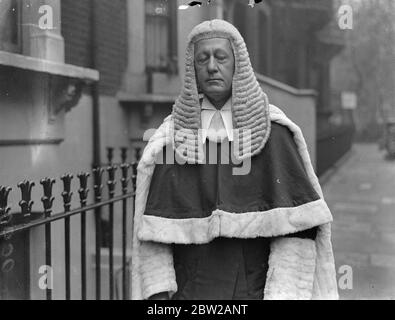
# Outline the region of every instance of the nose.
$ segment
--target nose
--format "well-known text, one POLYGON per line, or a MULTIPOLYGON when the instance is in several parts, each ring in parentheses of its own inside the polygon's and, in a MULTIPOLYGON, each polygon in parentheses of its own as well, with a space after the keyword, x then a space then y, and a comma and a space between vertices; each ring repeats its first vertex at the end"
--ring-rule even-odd
POLYGON ((207 67, 208 67, 208 71, 209 73, 213 73, 218 71, 218 67, 216 62, 214 56, 211 56, 207 67))

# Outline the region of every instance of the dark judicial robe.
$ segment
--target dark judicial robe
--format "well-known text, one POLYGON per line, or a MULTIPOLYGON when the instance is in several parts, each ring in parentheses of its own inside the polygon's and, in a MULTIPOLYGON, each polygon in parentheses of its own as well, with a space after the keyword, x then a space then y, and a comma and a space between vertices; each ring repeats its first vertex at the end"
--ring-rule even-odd
MULTIPOLYGON (((232 158, 232 143, 226 140, 222 144, 228 143, 230 148, 222 148, 220 143, 206 141, 206 158, 208 159, 211 152, 217 152, 217 159, 229 159, 223 164, 219 160, 215 163, 197 164, 156 164, 151 183, 144 214, 171 219, 207 218, 216 209, 234 213, 265 211, 276 208, 297 206, 319 199, 307 176, 304 166, 291 133, 287 128, 272 121, 272 129, 270 137, 264 149, 251 159, 251 171, 245 175, 234 175, 232 169, 241 165, 232 158)), ((172 299, 217 299, 221 300, 242 299, 263 299, 271 239, 259 237, 247 239, 227 238, 217 238, 206 244, 173 244, 173 254, 178 290, 172 299)), ((283 236, 315 239, 317 228, 283 236)), ((165 159, 166 147, 161 155, 165 159)))

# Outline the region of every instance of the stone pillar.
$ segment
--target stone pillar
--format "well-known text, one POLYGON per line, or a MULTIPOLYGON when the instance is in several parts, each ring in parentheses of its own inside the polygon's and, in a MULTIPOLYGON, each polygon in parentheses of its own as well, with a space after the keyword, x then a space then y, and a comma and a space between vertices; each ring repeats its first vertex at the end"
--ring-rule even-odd
POLYGON ((58 62, 64 62, 64 40, 61 34, 61 9, 60 0, 22 0, 23 54, 42 59, 58 62))

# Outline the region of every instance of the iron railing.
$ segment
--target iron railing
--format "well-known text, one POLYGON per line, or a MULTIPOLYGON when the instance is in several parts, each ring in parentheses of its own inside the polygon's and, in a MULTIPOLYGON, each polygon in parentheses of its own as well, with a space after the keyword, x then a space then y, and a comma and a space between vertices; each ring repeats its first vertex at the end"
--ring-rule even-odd
MULTIPOLYGON (((131 200, 134 207, 137 167, 137 163, 126 163, 126 148, 122 148, 122 164, 112 164, 113 149, 108 147, 108 164, 105 168, 101 167, 93 169, 92 172, 82 172, 77 175, 79 182, 79 208, 71 208, 73 192, 71 189, 73 174, 65 174, 60 177, 63 186, 62 199, 63 210, 58 213, 52 214, 55 198, 53 194, 53 187, 55 179, 46 177, 39 182, 42 188, 42 211, 33 211, 32 190, 35 186, 35 182, 26 180, 18 184, 21 194, 21 199, 19 203, 20 210, 11 213, 11 208, 8 203, 8 197, 12 191, 12 187, 0 186, 0 289, 0 300, 9 298, 7 292, 13 284, 8 283, 7 277, 16 265, 13 255, 14 248, 12 238, 16 235, 29 232, 40 226, 44 226, 44 241, 40 245, 45 253, 45 266, 52 266, 52 253, 56 250, 63 250, 57 243, 56 248, 51 240, 52 226, 55 221, 64 221, 64 257, 65 267, 64 271, 65 291, 65 296, 67 300, 71 299, 71 237, 76 236, 70 232, 70 221, 71 217, 80 215, 80 231, 81 291, 81 300, 87 300, 87 214, 93 214, 95 227, 95 296, 99 301, 102 297, 101 286, 101 266, 102 232, 101 209, 108 208, 109 220, 108 226, 109 232, 108 246, 109 256, 109 269, 108 273, 109 285, 109 299, 119 298, 129 299, 129 292, 127 250, 129 244, 127 223, 128 213, 128 200, 131 200), (122 241, 121 246, 122 266, 118 273, 122 275, 122 295, 115 295, 114 278, 114 214, 121 214, 122 230, 116 230, 117 234, 121 233, 122 241), (93 202, 88 204, 88 198, 90 177, 93 177, 93 202), (116 195, 116 173, 120 171, 120 194, 116 195), (122 210, 114 210, 114 203, 121 203, 122 210), (103 192, 103 184, 107 185, 107 197, 103 192), (130 191, 130 181, 132 186, 130 191)), ((46 292, 46 299, 52 300, 52 288, 47 287, 46 292)), ((133 219, 133 213, 128 219, 133 219)))

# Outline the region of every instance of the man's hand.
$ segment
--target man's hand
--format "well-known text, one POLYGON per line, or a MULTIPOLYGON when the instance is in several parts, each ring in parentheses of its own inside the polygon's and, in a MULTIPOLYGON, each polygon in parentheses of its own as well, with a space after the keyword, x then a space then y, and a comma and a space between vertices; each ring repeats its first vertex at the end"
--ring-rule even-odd
POLYGON ((170 298, 168 292, 162 292, 151 296, 148 300, 169 300, 170 298))

